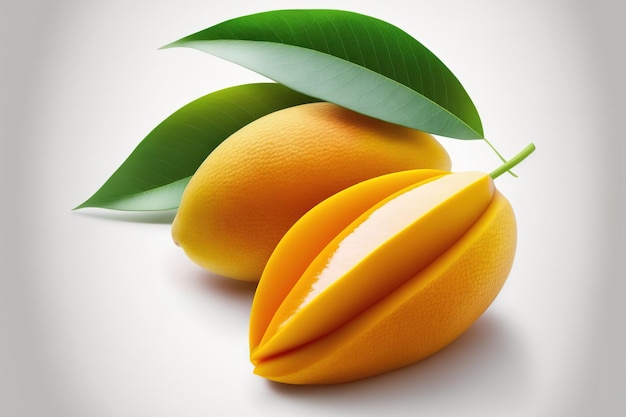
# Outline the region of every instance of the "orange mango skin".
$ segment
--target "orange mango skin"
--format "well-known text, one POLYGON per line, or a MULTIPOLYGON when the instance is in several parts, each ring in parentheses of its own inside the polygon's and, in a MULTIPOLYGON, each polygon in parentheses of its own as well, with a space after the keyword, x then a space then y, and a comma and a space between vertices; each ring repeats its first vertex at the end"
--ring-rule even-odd
MULTIPOLYGON (((515 249, 515 220, 510 203, 496 190, 493 199, 481 217, 457 242, 411 279, 334 331, 295 349, 272 357, 254 360, 256 374, 274 381, 293 384, 319 384, 340 383, 364 378, 405 366, 420 360, 440 350, 459 336, 486 310, 501 289, 512 266, 515 249)), ((273 314, 310 261, 328 241, 357 216, 374 200, 384 193, 392 194, 398 190, 390 185, 399 185, 390 180, 377 187, 371 187, 378 179, 373 179, 356 191, 348 189, 325 207, 319 208, 322 212, 351 200, 347 197, 362 195, 363 201, 345 209, 343 220, 333 223, 335 229, 324 233, 325 224, 305 231, 319 233, 313 240, 317 245, 309 250, 305 242, 300 243, 302 253, 289 246, 297 242, 287 242, 276 251, 286 250, 294 256, 280 275, 275 268, 285 267, 285 256, 273 256, 266 269, 267 276, 280 276, 287 281, 261 280, 252 308, 250 337, 251 352, 257 346, 273 314), (366 202, 367 188, 379 188, 379 195, 366 202), (272 259, 279 259, 274 266, 272 259), (278 284, 278 292, 272 294, 278 284)), ((289 232, 285 238, 293 239, 309 235, 289 232)), ((446 173, 432 172, 423 181, 428 181, 446 173)), ((403 172, 403 178, 409 180, 408 174, 403 172)))

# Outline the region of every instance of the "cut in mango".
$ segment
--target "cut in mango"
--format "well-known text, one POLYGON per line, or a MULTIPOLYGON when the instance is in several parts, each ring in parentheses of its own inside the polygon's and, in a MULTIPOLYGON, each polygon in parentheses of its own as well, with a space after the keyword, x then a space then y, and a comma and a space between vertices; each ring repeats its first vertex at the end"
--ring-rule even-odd
POLYGON ((351 187, 321 203, 300 219, 278 245, 263 274, 253 303, 250 332, 251 359, 255 366, 255 373, 272 380, 294 384, 337 383, 363 378, 413 363, 439 350, 460 335, 482 314, 498 293, 511 268, 515 247, 515 224, 513 212, 507 200, 497 192, 489 175, 475 172, 449 173, 417 170, 386 175, 351 187))

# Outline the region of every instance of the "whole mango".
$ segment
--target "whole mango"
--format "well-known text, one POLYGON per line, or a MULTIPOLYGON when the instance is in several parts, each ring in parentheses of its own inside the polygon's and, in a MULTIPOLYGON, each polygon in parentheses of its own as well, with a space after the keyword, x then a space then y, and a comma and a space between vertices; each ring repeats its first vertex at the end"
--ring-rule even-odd
POLYGON ((488 307, 501 289, 512 267, 516 245, 516 221, 511 205, 495 187, 491 176, 478 172, 451 173, 437 170, 411 170, 380 176, 352 186, 323 201, 308 212, 287 232, 272 254, 261 278, 253 301, 250 325, 250 351, 256 374, 275 381, 293 384, 321 384, 346 382, 371 376, 408 365, 437 352, 461 335, 488 307))
POLYGON ((272 252, 285 232, 305 213, 322 200, 347 187, 364 180, 388 173, 417 168, 450 169, 450 158, 445 149, 432 135, 365 116, 334 104, 322 102, 299 105, 272 113, 252 122, 230 136, 211 153, 198 169, 185 189, 172 229, 173 239, 195 263, 219 275, 246 281, 258 281, 272 252))

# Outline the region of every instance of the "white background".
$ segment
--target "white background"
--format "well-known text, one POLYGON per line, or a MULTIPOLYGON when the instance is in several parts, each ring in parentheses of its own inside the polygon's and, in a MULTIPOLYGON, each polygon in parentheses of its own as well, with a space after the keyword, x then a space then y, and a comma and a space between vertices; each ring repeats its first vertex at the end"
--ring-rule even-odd
MULTIPOLYGON (((622 135, 622 78, 621 10, 611 1, 362 1, 192 1, 40 1, 0 2, 1 80, 1 150, 0 406, 0 416, 137 417, 231 415, 320 415, 541 416, 623 415, 623 341, 622 274, 617 270, 624 222, 620 217, 622 135), (520 226, 517 259, 507 284, 492 306, 468 332, 440 353, 411 367, 360 382, 328 387, 292 387, 271 383, 253 375, 247 356, 247 322, 254 287, 208 274, 192 264, 171 241, 169 226, 173 213, 129 214, 92 210, 70 211, 97 189, 149 131, 172 112, 197 97, 228 86, 263 80, 252 72, 190 49, 157 50, 160 46, 221 21, 252 12, 291 7, 347 9, 379 17, 406 30, 438 55, 461 80, 478 107, 488 138, 508 157, 533 140, 538 150, 515 170, 519 177, 501 176, 497 185, 514 205, 520 226)), ((499 162, 483 142, 441 139, 452 155, 455 170, 472 169, 491 171, 499 162)))

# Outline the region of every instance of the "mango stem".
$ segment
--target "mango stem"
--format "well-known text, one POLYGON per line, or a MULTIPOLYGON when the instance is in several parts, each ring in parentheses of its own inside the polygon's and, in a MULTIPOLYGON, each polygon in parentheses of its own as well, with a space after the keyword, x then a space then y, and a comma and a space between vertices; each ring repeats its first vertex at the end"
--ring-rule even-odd
POLYGON ((534 144, 530 143, 520 152, 512 158, 505 162, 504 164, 497 168, 489 174, 494 181, 498 177, 503 173, 508 171, 517 165, 532 153, 536 149, 534 144))
MULTIPOLYGON (((506 163, 507 161, 491 142, 485 138, 481 138, 491 149, 498 157, 503 163, 506 163)), ((513 172, 509 170, 509 174, 517 178, 517 175, 513 172)))

